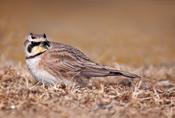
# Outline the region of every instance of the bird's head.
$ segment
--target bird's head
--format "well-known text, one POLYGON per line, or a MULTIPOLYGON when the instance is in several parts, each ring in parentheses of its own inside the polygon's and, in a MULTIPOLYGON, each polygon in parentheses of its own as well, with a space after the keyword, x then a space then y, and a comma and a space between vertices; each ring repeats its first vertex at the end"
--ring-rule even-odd
POLYGON ((46 34, 36 34, 30 33, 27 37, 24 43, 25 49, 26 58, 29 57, 33 57, 33 56, 41 54, 49 49, 50 45, 50 43, 47 39, 47 38, 46 34))

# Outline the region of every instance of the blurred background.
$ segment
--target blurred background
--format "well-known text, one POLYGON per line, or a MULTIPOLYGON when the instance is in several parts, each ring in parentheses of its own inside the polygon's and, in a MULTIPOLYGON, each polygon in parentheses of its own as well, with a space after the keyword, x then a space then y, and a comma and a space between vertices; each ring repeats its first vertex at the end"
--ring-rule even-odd
POLYGON ((104 64, 114 64, 112 63, 126 64, 136 66, 151 64, 159 65, 160 64, 175 64, 175 1, 171 0, 149 0, 145 1, 139 0, 99 0, 51 0, 46 1, 42 0, 1 0, 0 3, 0 56, 6 59, 24 63, 24 51, 23 44, 25 36, 30 32, 37 33, 46 33, 49 39, 55 41, 69 44, 80 49, 92 59, 104 64))

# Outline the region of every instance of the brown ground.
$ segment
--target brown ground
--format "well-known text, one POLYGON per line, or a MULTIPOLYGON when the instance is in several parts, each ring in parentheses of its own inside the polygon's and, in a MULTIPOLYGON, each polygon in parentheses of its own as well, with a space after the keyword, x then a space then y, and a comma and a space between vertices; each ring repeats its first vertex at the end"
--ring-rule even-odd
POLYGON ((2 66, 0 69, 0 116, 8 118, 12 117, 23 118, 39 117, 55 118, 59 117, 68 118, 75 117, 86 118, 95 117, 106 118, 111 117, 115 118, 120 117, 125 118, 130 117, 141 118, 139 117, 147 118, 151 118, 156 117, 165 118, 163 117, 171 118, 175 117, 175 65, 148 66, 143 66, 138 69, 130 68, 126 67, 122 67, 123 69, 132 71, 133 70, 137 73, 139 73, 144 77, 140 80, 134 80, 130 83, 127 79, 107 78, 105 79, 115 79, 119 81, 115 82, 105 82, 92 80, 96 84, 83 88, 72 88, 68 86, 60 85, 56 86, 48 87, 34 83, 33 79, 23 66, 19 64, 9 64, 12 66, 2 66))
POLYGON ((0 3, 0 88, 0 117, 9 118, 16 118, 55 117, 72 118, 76 117, 87 118, 99 117, 104 118, 110 117, 114 118, 118 117, 122 117, 126 118, 131 117, 142 118, 164 117, 171 118, 175 117, 175 27, 175 1, 171 0, 151 0, 147 1, 135 0, 134 1, 128 0, 122 1, 118 0, 66 0, 62 1, 56 0, 32 0, 28 1, 20 0, 1 0, 0 3), (124 78, 107 78, 103 81, 94 80, 90 83, 89 87, 79 89, 61 85, 50 87, 46 87, 35 83, 25 66, 24 61, 24 57, 23 46, 24 38, 28 32, 41 33, 46 33, 50 40, 67 43, 82 50, 86 54, 94 60, 103 64, 112 65, 127 71, 137 73, 144 77, 140 80, 136 80, 130 81, 124 78), (95 84, 91 85, 92 82, 95 84))

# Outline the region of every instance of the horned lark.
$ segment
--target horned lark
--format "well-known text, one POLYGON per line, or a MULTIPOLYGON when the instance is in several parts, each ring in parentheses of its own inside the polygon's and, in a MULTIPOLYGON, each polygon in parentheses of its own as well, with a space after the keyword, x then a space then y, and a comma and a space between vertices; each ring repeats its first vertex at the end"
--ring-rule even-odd
POLYGON ((135 78, 139 77, 138 75, 111 68, 100 64, 96 63, 90 59, 84 54, 79 50, 71 46, 65 44, 48 41, 46 34, 34 34, 30 33, 27 37, 27 38, 24 44, 25 46, 26 63, 28 68, 35 79, 43 83, 48 84, 54 84, 62 82, 70 82, 76 80, 77 82, 81 82, 81 78, 85 78, 89 79, 92 77, 96 77, 117 76, 122 76, 131 78, 135 78))

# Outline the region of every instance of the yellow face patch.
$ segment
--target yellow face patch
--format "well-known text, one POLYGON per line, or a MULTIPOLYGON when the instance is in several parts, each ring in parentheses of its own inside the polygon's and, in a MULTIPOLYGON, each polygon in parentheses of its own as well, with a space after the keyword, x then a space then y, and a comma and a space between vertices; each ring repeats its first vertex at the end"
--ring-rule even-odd
POLYGON ((36 46, 32 48, 32 52, 33 54, 37 54, 43 52, 47 50, 46 48, 40 46, 36 46))

